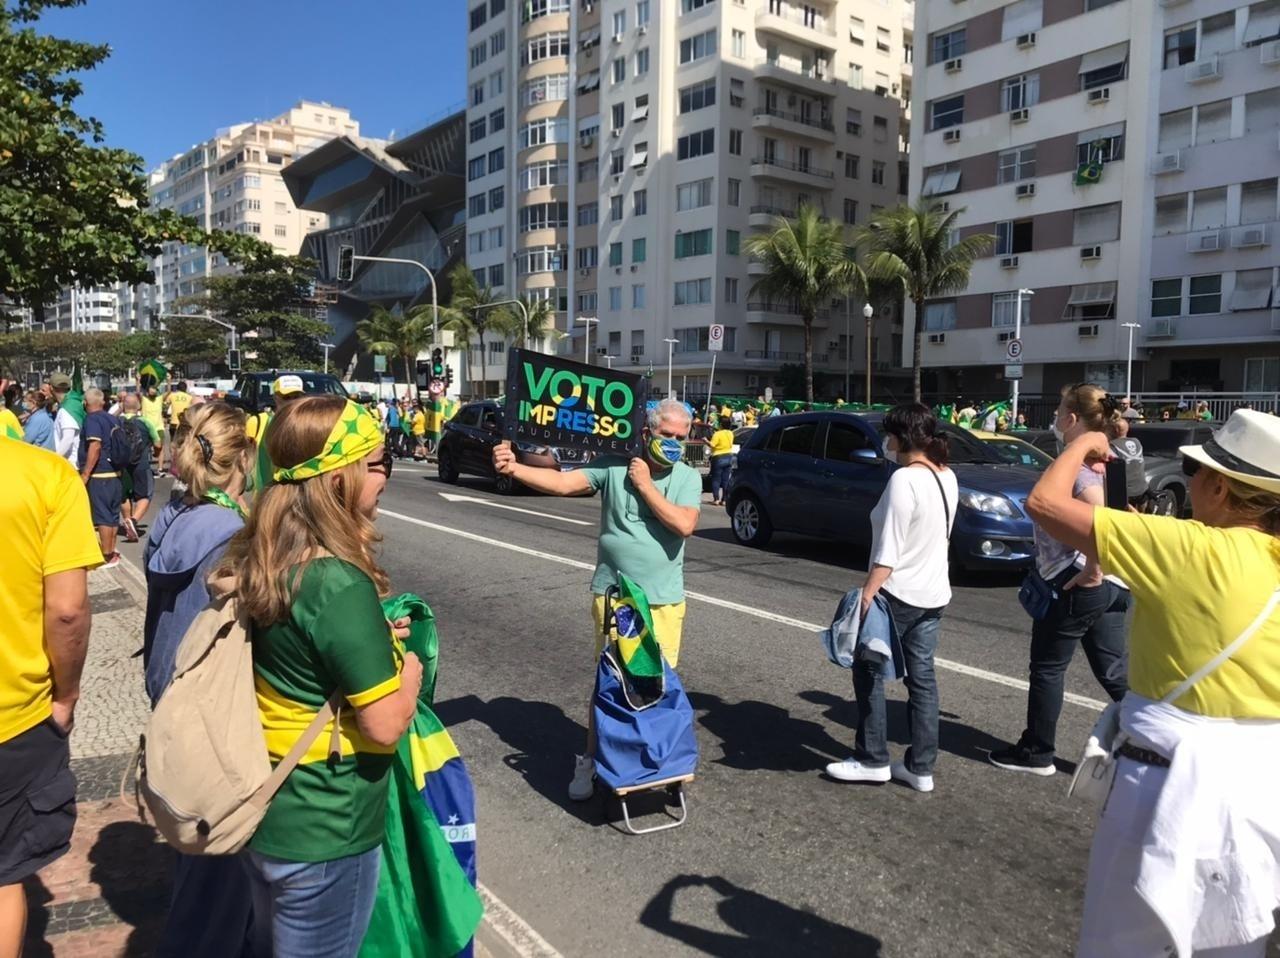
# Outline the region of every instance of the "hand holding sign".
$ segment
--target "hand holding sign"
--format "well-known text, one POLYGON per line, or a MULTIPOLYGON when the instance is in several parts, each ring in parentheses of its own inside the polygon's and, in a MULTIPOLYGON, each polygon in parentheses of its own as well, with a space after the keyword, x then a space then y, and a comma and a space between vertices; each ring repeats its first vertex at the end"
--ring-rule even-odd
POLYGON ((493 464, 498 475, 507 476, 514 473, 517 459, 509 441, 505 441, 496 445, 493 450, 493 464))
POLYGON ((641 456, 636 456, 630 460, 628 468, 628 477, 638 491, 652 483, 652 473, 648 462, 641 456))

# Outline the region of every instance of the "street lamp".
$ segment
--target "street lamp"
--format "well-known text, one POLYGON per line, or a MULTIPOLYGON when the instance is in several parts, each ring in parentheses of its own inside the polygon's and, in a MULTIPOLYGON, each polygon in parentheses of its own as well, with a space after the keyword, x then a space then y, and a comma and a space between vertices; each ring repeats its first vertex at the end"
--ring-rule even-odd
POLYGON ((237 331, 235 326, 231 323, 217 319, 208 314, 190 313, 160 313, 156 318, 163 320, 167 318, 198 319, 214 323, 230 331, 231 335, 230 352, 236 356, 238 366, 237 331))
POLYGON ((336 348, 336 344, 322 342, 319 344, 324 350, 324 373, 327 374, 329 370, 329 351, 334 348, 336 348))
POLYGON ((866 325, 866 360, 865 383, 865 402, 866 406, 871 406, 872 384, 872 319, 874 315, 874 310, 869 302, 864 304, 862 312, 866 325))
MULTIPOLYGON (((1021 288, 1017 291, 1016 302, 1014 339, 1021 340, 1022 308, 1023 296, 1035 296, 1034 290, 1021 288)), ((1020 378, 1013 379, 1010 423, 1017 422, 1020 387, 1020 378)), ((1021 353, 1018 360, 1021 361, 1021 353)))
POLYGON ((679 340, 672 338, 666 338, 662 341, 668 344, 668 371, 666 397, 672 396, 672 388, 673 356, 674 346, 679 340))
POLYGON ((1127 370, 1126 373, 1126 395, 1132 408, 1133 403, 1132 382, 1132 371, 1133 353, 1134 331, 1141 328, 1141 324, 1132 322, 1120 324, 1128 330, 1127 370))
POLYGON ((606 360, 607 368, 612 369, 612 362, 620 357, 611 355, 607 355, 603 357, 606 360))
POLYGON ((844 346, 845 358, 845 370, 844 397, 847 401, 851 394, 851 345, 850 320, 851 298, 846 295, 846 322, 844 346))
MULTIPOLYGON (((424 264, 416 260, 402 258, 358 255, 350 254, 351 261, 378 262, 382 263, 414 266, 425 272, 431 284, 433 317, 433 332, 432 341, 433 345, 438 345, 439 339, 438 294, 436 281, 432 271, 424 264)), ((340 248, 340 261, 341 259, 341 250, 349 247, 340 248)), ((340 281, 343 276, 339 276, 340 281)))
POLYGON ((574 323, 582 323, 585 325, 584 348, 584 357, 583 361, 586 365, 590 363, 590 358, 589 347, 591 326, 599 322, 598 318, 592 317, 580 317, 574 319, 574 323))

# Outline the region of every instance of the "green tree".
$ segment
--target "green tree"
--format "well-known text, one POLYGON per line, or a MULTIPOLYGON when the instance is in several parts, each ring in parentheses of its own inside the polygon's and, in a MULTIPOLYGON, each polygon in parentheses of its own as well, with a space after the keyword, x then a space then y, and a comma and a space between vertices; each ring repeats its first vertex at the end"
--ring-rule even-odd
POLYGON ((886 284, 914 304, 915 312, 912 364, 914 399, 919 402, 922 396, 921 380, 922 340, 925 306, 930 298, 953 295, 968 287, 973 261, 989 249, 993 237, 984 234, 974 235, 952 242, 955 221, 962 209, 944 213, 933 202, 922 200, 915 206, 901 206, 881 212, 871 223, 859 230, 858 241, 866 250, 867 274, 874 280, 886 284))
POLYGON ((831 300, 866 288, 866 277, 855 259, 842 226, 823 217, 814 206, 801 205, 795 219, 776 218, 774 230, 753 235, 744 242, 744 249, 749 256, 765 265, 766 272, 752 284, 750 293, 782 308, 792 309, 800 315, 804 332, 804 391, 806 402, 814 401, 813 352, 813 324, 819 310, 828 306, 831 300))
POLYGON ((165 321, 162 336, 164 346, 161 355, 170 366, 184 367, 193 363, 215 363, 224 360, 227 346, 225 330, 205 320, 193 318, 170 318, 165 321))
MULTIPOLYGON (((448 306, 441 310, 443 317, 442 326, 464 342, 473 383, 478 380, 474 375, 475 350, 472 346, 472 339, 478 339, 479 345, 480 374, 479 379, 482 397, 487 391, 484 370, 486 347, 486 330, 504 338, 515 334, 522 321, 514 319, 509 307, 503 306, 491 307, 496 298, 491 287, 478 285, 472 270, 460 262, 448 274, 451 294, 448 306)), ((417 313, 424 309, 430 310, 429 306, 418 306, 413 312, 417 313)))
POLYGON ((420 353, 430 345, 432 336, 429 311, 425 317, 421 315, 415 316, 389 310, 377 304, 371 310, 368 316, 357 324, 356 332, 361 345, 372 354, 402 359, 407 385, 415 382, 412 365, 420 353))
POLYGON ((543 297, 525 296, 520 299, 527 311, 527 320, 518 307, 509 307, 510 330, 509 334, 513 345, 519 348, 539 348, 549 337, 562 338, 566 335, 555 327, 555 310, 551 300, 543 297))

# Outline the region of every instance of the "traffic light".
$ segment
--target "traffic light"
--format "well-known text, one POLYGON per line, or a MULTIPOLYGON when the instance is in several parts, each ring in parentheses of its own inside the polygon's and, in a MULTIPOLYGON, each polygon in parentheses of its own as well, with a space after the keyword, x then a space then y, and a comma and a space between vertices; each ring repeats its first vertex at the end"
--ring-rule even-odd
POLYGON ((445 366, 443 375, 443 379, 446 390, 452 386, 453 382, 453 374, 452 367, 445 366))
POLYGON ((446 374, 446 367, 442 348, 438 347, 433 349, 431 359, 431 374, 433 378, 443 378, 446 374))
POLYGON ((353 279, 354 269, 354 247, 347 245, 339 246, 338 253, 337 280, 341 282, 349 282, 353 279))
POLYGON ((241 351, 238 349, 229 349, 227 355, 227 363, 228 369, 232 372, 238 372, 241 366, 241 351))

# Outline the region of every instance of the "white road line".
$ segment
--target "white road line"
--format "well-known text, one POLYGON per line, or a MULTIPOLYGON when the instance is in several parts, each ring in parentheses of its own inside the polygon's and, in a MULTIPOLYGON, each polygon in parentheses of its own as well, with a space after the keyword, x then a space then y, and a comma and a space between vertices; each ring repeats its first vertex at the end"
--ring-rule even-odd
MULTIPOLYGON (((473 541, 579 569, 593 571, 596 566, 592 564, 486 537, 395 512, 380 510, 381 515, 473 541)), ((826 626, 751 607, 714 596, 686 590, 688 598, 768 621, 810 632, 821 632, 826 626)), ((1027 681, 943 658, 935 658, 935 665, 939 668, 1024 691, 1030 687, 1027 681)), ((1103 711, 1106 702, 1068 692, 1063 695, 1066 702, 1095 711, 1103 711)))
POLYGON ((484 921, 496 934, 522 958, 562 958, 561 954, 535 931, 532 927, 482 883, 478 883, 477 888, 484 905, 484 921))
POLYGON ((509 505, 486 498, 469 496, 443 492, 437 493, 448 502, 468 502, 477 503, 495 508, 546 518, 582 526, 591 526, 595 523, 509 505))

